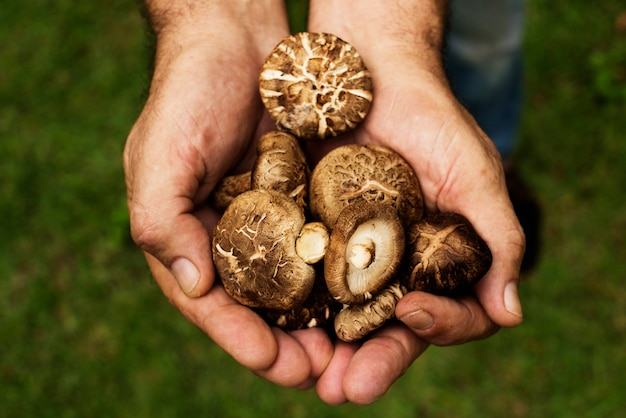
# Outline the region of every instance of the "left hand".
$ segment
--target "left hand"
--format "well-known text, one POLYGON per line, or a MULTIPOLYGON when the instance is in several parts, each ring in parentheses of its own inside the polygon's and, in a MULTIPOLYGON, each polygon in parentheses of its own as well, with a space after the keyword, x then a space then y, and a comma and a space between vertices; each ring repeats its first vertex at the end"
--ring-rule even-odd
POLYGON ((322 399, 333 405, 347 401, 362 404, 370 403, 382 395, 425 349, 429 343, 440 345, 458 344, 488 337, 502 327, 516 326, 522 322, 521 306, 517 294, 519 271, 524 249, 524 236, 509 199, 500 158, 495 147, 469 114, 454 98, 443 72, 439 48, 430 38, 442 25, 428 28, 442 16, 438 1, 383 3, 369 0, 345 13, 336 9, 336 20, 322 12, 331 4, 341 9, 341 4, 328 0, 319 0, 312 4, 309 26, 311 31, 334 33, 355 46, 370 69, 374 85, 373 105, 365 121, 354 131, 323 146, 315 144, 309 148, 314 161, 334 146, 349 142, 378 144, 394 149, 406 159, 418 175, 428 211, 452 211, 465 215, 490 247, 493 255, 492 268, 475 288, 475 296, 454 299, 417 292, 408 293, 398 304, 395 315, 403 322, 387 326, 375 333, 362 346, 337 343, 332 359, 317 383, 317 391, 322 399), (411 35, 416 27, 434 32, 411 35), (372 20, 376 16, 386 16, 387 19, 372 20))

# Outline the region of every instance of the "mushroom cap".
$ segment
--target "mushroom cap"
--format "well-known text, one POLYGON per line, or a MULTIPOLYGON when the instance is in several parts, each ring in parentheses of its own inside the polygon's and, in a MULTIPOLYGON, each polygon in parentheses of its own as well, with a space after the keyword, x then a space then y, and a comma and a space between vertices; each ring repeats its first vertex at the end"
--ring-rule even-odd
POLYGON ((387 286, 399 269, 405 246, 404 230, 396 211, 389 205, 358 201, 348 206, 341 212, 331 233, 329 246, 324 259, 324 274, 329 291, 336 300, 345 304, 362 303, 371 298, 387 286), (362 263, 363 255, 354 253, 354 246, 363 246, 370 246, 371 254, 366 263, 362 263))
POLYGON ((382 326, 387 321, 395 316, 395 309, 398 302, 406 293, 406 289, 398 282, 394 282, 373 299, 362 304, 357 305, 345 306, 343 310, 336 315, 335 320, 335 332, 339 339, 346 342, 354 342, 364 337, 382 326))
POLYGON ((251 175, 251 188, 273 190, 278 191, 294 199, 299 206, 303 208, 307 207, 308 181, 310 174, 306 158, 296 138, 285 132, 274 131, 265 134, 260 138, 257 147, 257 157, 251 175))
POLYGON ((251 172, 244 172, 246 173, 236 174, 224 177, 215 187, 211 195, 211 203, 217 210, 222 211, 240 194, 251 189, 251 172))
POLYGON ((295 242, 305 220, 302 210, 293 200, 278 192, 259 189, 246 192, 238 196, 227 208, 215 229, 213 240, 213 257, 215 265, 227 293, 238 302, 251 307, 288 310, 302 303, 310 293, 315 279, 315 272, 313 267, 304 262, 295 252, 295 242))
POLYGON ((323 221, 331 230, 341 210, 353 202, 362 201, 385 203, 395 207, 405 227, 415 223, 422 219, 424 212, 424 202, 418 178, 409 164, 396 152, 386 147, 371 145, 350 144, 333 149, 319 161, 312 173, 309 191, 310 197, 310 207, 312 214, 323 221))
POLYGON ((280 130, 288 131, 298 137, 306 139, 323 139, 335 136, 352 129, 363 120, 369 111, 372 99, 372 83, 369 72, 365 66, 360 55, 353 46, 332 34, 303 32, 287 37, 276 46, 266 59, 261 69, 259 81, 261 99, 280 130))
POLYGON ((441 295, 455 295, 470 291, 473 285, 477 283, 489 270, 492 260, 492 255, 485 241, 478 235, 469 221, 462 215, 455 213, 436 213, 428 216, 422 221, 410 227, 407 232, 406 266, 404 268, 408 290, 418 290, 441 295))

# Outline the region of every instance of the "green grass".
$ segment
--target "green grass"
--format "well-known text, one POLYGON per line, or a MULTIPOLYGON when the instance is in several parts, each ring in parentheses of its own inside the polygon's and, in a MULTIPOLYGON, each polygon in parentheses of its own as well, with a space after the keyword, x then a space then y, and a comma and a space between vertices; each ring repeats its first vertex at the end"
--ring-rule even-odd
MULTIPOLYGON (((526 279, 521 289, 526 317, 525 325, 482 341, 458 347, 429 349, 379 402, 369 407, 345 406, 334 408, 322 404, 314 393, 278 388, 244 370, 172 309, 150 278, 142 257, 128 237, 121 155, 126 135, 141 108, 148 76, 148 48, 144 27, 134 2, 111 1, 99 6, 90 2, 5 0, 0 15, 0 247, 0 417, 87 417, 92 416, 345 417, 363 413, 371 417, 619 417, 626 411, 622 388, 626 371, 626 168, 626 31, 617 31, 613 22, 626 8, 622 0, 593 1, 530 0, 526 66, 528 81, 523 128, 516 156, 518 166, 541 200, 545 215, 543 230, 544 251, 538 269, 526 279)), ((294 30, 304 30, 303 1, 291 1, 294 30)))

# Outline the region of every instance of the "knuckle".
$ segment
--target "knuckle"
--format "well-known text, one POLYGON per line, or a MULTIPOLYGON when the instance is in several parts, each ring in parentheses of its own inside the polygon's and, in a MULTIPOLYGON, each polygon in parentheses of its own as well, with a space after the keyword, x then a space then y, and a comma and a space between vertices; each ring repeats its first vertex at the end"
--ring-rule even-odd
POLYGON ((134 208, 130 210, 130 233, 133 240, 140 248, 152 254, 156 253, 158 250, 162 235, 163 236, 161 224, 152 217, 149 212, 141 208, 134 208))

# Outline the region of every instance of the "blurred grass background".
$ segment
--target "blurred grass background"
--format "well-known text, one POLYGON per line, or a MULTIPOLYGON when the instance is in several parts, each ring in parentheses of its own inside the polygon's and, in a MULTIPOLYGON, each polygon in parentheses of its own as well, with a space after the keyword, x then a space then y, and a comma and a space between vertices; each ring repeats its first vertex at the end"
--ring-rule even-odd
MULTIPOLYGON (((626 341, 626 4, 621 0, 591 2, 584 0, 532 0, 528 1, 527 88, 523 128, 516 156, 517 166, 536 192, 544 210, 543 251, 539 266, 520 287, 527 320, 521 327, 502 331, 490 339, 458 347, 430 348, 380 401, 369 407, 344 406, 333 408, 322 404, 313 393, 274 387, 241 368, 171 308, 151 279, 141 255, 129 239, 121 156, 125 137, 141 108, 148 79, 149 51, 145 28, 134 1, 95 2, 4 0, 0 11, 0 417, 81 417, 92 416, 345 417, 360 413, 373 417, 616 417, 625 415, 626 341)), ((304 29, 306 1, 289 1, 295 29, 304 29)))

